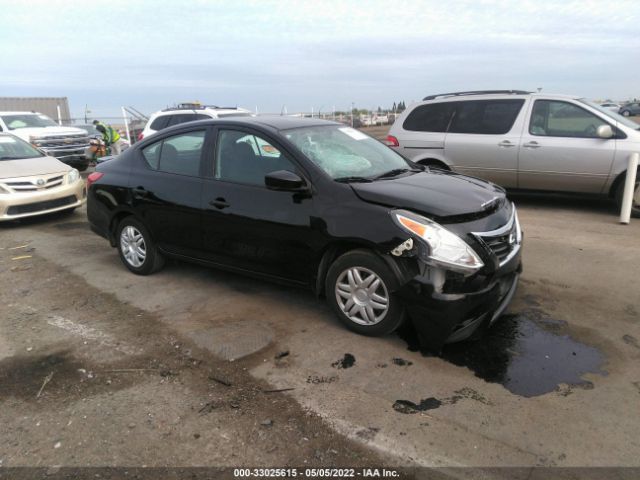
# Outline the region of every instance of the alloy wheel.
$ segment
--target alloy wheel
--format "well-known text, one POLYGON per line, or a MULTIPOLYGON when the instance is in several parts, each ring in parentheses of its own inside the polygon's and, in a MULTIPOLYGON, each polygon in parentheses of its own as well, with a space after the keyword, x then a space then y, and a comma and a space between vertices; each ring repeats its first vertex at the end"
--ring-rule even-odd
POLYGON ((122 229, 120 236, 120 245, 123 257, 133 267, 138 268, 142 266, 146 258, 146 245, 142 233, 136 228, 130 225, 128 225, 122 229))
POLYGON ((374 325, 382 321, 389 309, 389 296, 386 286, 383 281, 375 272, 363 267, 352 267, 345 270, 339 275, 335 285, 335 294, 338 305, 345 316, 357 324, 367 326, 374 325))

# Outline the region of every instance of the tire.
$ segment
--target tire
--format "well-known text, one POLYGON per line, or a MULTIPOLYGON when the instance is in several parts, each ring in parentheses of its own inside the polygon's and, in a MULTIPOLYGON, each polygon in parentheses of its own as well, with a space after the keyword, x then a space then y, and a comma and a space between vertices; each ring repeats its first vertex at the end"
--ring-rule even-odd
POLYGON ((79 165, 76 167, 78 171, 83 172, 87 170, 89 166, 88 162, 87 164, 83 164, 79 165))
POLYGON ((116 231, 116 242, 121 261, 132 272, 139 275, 149 275, 161 269, 164 264, 164 259, 158 250, 156 245, 147 229, 142 223, 132 216, 123 219, 119 224, 116 231))
MULTIPOLYGON (((616 201, 619 211, 622 207, 622 202, 624 191, 625 182, 625 178, 623 177, 616 187, 615 196, 616 201)), ((631 215, 634 218, 640 218, 640 204, 632 204, 631 215)), ((637 192, 640 187, 640 168, 636 176, 635 188, 634 192, 637 192)))
POLYGON ((344 254, 334 261, 329 269, 325 282, 325 288, 327 300, 342 323, 349 329, 357 333, 369 336, 377 336, 389 334, 398 328, 404 320, 404 307, 401 302, 393 292, 397 288, 398 284, 396 277, 384 261, 372 252, 365 250, 354 250, 344 254), (374 291, 370 290, 374 282, 379 282, 374 291), (362 287, 356 288, 361 279, 362 287), (359 279, 354 275, 356 271, 359 275, 359 279), (347 315, 345 311, 352 314, 347 315))
POLYGON ((621 112, 622 115, 626 117, 629 117, 630 116, 630 112, 631 111, 625 110, 621 112))

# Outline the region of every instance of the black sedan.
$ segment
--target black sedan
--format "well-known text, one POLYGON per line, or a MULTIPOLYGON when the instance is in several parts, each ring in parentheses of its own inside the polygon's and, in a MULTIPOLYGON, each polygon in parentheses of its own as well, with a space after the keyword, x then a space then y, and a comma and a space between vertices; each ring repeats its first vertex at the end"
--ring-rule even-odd
POLYGON ((133 146, 115 159, 102 164, 88 178, 88 216, 92 229, 118 249, 123 264, 135 274, 148 275, 158 270, 168 256, 291 284, 306 286, 327 299, 342 322, 353 331, 368 335, 383 335, 396 330, 407 317, 413 322, 425 347, 437 352, 444 343, 465 339, 482 325, 490 325, 507 306, 516 288, 520 269, 521 233, 516 210, 500 187, 475 178, 415 165, 364 133, 334 122, 284 117, 257 117, 191 122, 167 129, 133 146))

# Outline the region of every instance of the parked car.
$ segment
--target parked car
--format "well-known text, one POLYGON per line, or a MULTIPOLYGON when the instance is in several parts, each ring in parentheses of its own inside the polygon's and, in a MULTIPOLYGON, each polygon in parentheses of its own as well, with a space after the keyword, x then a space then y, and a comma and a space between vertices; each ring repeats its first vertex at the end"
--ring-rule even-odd
POLYGON ((385 125, 389 123, 389 118, 387 114, 385 113, 379 113, 374 116, 375 121, 375 125, 385 125))
MULTIPOLYGON (((479 177, 511 189, 572 192, 607 195, 621 202, 628 159, 631 153, 640 151, 640 125, 592 102, 573 96, 511 91, 491 91, 487 92, 462 92, 430 96, 406 109, 390 129, 387 144, 417 163, 479 177)), ((632 213, 640 217, 640 199, 637 193, 632 213)))
POLYGON ((166 128, 187 122, 200 120, 235 117, 248 117, 253 114, 249 111, 241 108, 233 107, 222 107, 203 105, 197 104, 186 103, 180 104, 176 107, 168 108, 154 113, 150 117, 142 132, 138 135, 138 140, 142 140, 150 135, 166 128))
POLYGON ((60 126, 53 120, 45 115, 35 112, 0 112, 0 131, 9 132, 32 144, 47 154, 56 157, 61 161, 82 171, 88 167, 91 157, 89 139, 85 130, 67 126, 60 126))
POLYGON ((639 115, 640 113, 640 102, 631 102, 620 107, 619 113, 625 117, 639 115))
POLYGON ((619 112, 621 106, 619 104, 615 103, 606 102, 599 105, 603 108, 605 108, 611 110, 617 113, 619 112))
POLYGON ((464 339, 480 326, 494 323, 511 299, 517 285, 520 269, 521 232, 515 207, 506 197, 503 189, 491 183, 454 173, 420 167, 365 134, 342 124, 323 120, 286 117, 247 117, 193 122, 166 129, 138 143, 119 156, 100 165, 88 178, 88 217, 91 228, 117 248, 123 264, 134 274, 147 275, 161 268, 165 258, 172 257, 313 289, 319 295, 324 295, 340 319, 350 330, 367 335, 382 335, 396 330, 408 313, 427 348, 438 351, 444 343, 464 339))
POLYGON ((86 196, 85 185, 77 169, 71 167, 50 156, 46 155, 18 137, 7 133, 0 133, 0 221, 12 220, 59 211, 71 212, 85 202, 86 196))

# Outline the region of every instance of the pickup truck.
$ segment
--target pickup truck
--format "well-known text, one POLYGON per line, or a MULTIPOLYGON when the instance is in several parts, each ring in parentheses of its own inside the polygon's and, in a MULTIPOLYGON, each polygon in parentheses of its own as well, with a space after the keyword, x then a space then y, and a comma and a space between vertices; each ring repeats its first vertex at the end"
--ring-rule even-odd
POLYGON ((11 133, 16 136, 28 142, 46 154, 55 158, 82 171, 87 169, 91 158, 90 147, 90 138, 85 130, 66 126, 60 126, 53 120, 47 116, 36 112, 10 112, 0 112, 0 131, 11 133))

